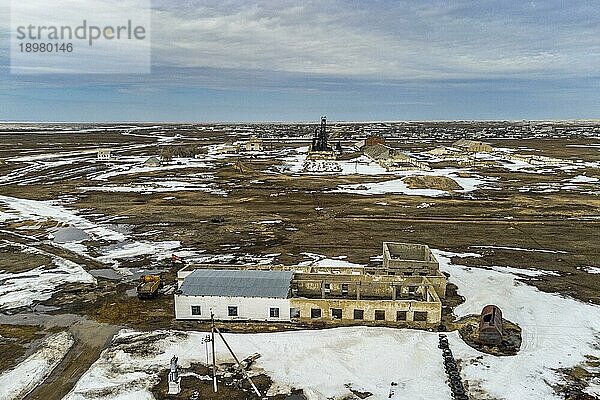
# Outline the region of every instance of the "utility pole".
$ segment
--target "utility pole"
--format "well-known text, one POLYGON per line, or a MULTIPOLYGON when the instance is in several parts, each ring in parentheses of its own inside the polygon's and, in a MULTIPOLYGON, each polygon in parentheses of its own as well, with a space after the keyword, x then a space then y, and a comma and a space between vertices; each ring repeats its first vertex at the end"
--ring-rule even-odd
POLYGON ((215 345, 215 329, 214 315, 211 309, 211 325, 212 323, 211 331, 212 339, 211 337, 212 355, 212 359, 213 385, 213 389, 215 393, 218 391, 217 383, 216 370, 216 366, 215 345))
POLYGON ((228 350, 233 357, 237 364, 241 372, 245 379, 249 381, 254 391, 260 399, 262 396, 260 392, 249 376, 246 371, 218 328, 216 328, 214 319, 214 315, 211 309, 211 329, 212 361, 213 387, 215 394, 218 389, 217 385, 216 368, 215 341, 215 332, 217 332, 220 337, 228 350))

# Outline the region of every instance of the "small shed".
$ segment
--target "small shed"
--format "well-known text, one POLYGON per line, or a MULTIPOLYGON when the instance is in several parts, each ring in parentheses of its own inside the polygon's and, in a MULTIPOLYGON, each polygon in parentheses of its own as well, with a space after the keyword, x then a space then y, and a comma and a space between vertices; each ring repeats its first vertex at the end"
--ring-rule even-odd
POLYGON ((111 151, 110 149, 98 149, 97 152, 97 160, 104 161, 110 160, 112 156, 111 151))
POLYGON ((365 139, 365 146, 372 146, 377 144, 381 145, 385 145, 385 139, 381 136, 370 136, 365 139))
POLYGON ((503 331, 502 320, 502 312, 496 305, 488 305, 483 308, 481 314, 479 328, 479 339, 482 344, 491 345, 497 345, 501 343, 503 331))
POLYGON ((245 144, 245 150, 248 151, 263 151, 263 140, 258 138, 254 136, 248 140, 245 144))
POLYGON ((161 161, 156 157, 150 157, 144 162, 144 166, 149 167, 157 167, 161 166, 161 161))
POLYGON ((217 320, 289 321, 290 321, 290 303, 291 283, 293 276, 292 271, 209 269, 200 268, 195 270, 184 278, 175 296, 175 305, 176 319, 188 319, 207 320, 211 318, 212 313, 217 320))

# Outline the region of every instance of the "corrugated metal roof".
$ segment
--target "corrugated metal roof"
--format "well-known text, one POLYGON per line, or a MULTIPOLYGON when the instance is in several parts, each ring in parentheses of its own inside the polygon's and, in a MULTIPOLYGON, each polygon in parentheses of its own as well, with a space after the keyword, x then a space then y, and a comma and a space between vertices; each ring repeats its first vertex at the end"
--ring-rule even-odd
POLYGON ((185 278, 183 283, 180 288, 183 295, 192 296, 209 296, 244 297, 287 298, 293 274, 292 271, 235 270, 197 269, 185 278))

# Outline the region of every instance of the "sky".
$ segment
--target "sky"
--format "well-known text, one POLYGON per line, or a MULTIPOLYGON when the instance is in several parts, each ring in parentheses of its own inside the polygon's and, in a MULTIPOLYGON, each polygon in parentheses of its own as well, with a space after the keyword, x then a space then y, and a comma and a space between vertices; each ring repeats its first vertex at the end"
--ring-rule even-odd
MULTIPOLYGON (((151 0, 151 73, 85 74, 77 73, 11 74, 11 50, 10 1, 0 2, 0 121, 158 121, 181 122, 252 121, 314 121, 326 114, 331 120, 354 121, 397 120, 599 119, 600 113, 600 8, 598 1, 455 0, 451 1, 352 0, 290 1, 285 0, 241 1, 151 0)), ((90 7, 111 6, 116 0, 62 0, 83 3, 90 7)), ((44 14, 65 13, 63 9, 49 7, 44 14)), ((140 0, 119 0, 119 4, 140 0)), ((17 0, 24 3, 40 0, 17 0)))

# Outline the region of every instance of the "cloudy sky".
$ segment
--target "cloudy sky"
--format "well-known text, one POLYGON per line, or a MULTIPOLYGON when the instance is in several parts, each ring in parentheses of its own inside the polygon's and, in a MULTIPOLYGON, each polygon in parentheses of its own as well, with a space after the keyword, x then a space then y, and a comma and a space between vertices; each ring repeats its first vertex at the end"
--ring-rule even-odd
MULTIPOLYGON (((600 118, 600 6, 597 0, 525 1, 480 0, 474 1, 325 0, 317 1, 239 1, 153 0, 152 5, 152 61, 150 74, 51 74, 17 75, 10 72, 10 7, 2 1, 0 11, 0 120, 125 121, 255 121, 316 120, 323 113, 335 120, 542 119, 600 118)), ((117 0, 69 0, 93 4, 117 0)))

